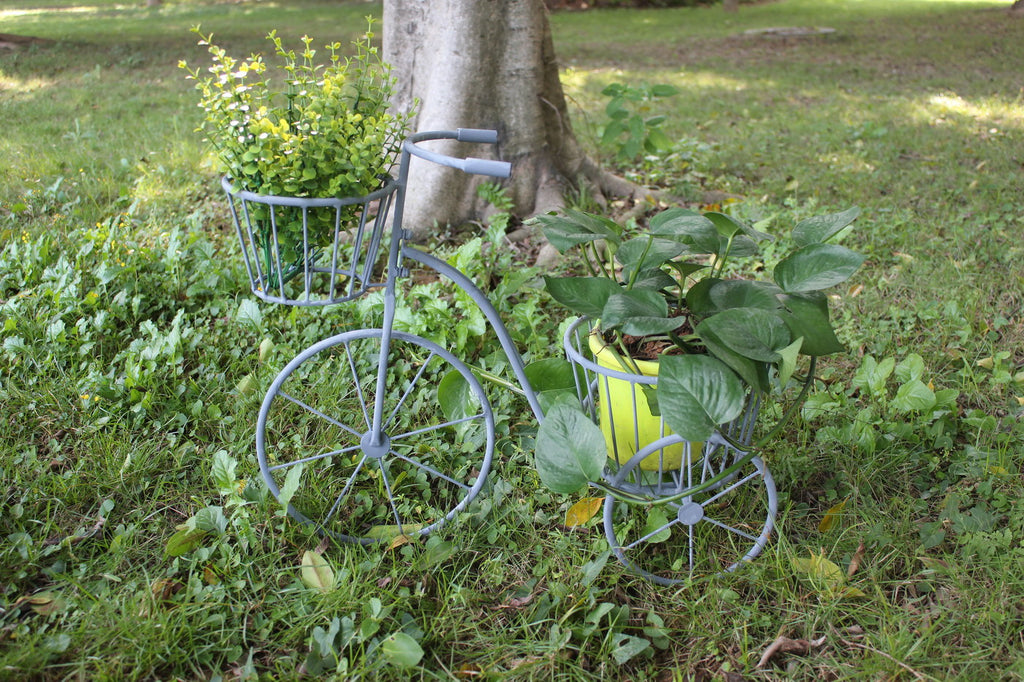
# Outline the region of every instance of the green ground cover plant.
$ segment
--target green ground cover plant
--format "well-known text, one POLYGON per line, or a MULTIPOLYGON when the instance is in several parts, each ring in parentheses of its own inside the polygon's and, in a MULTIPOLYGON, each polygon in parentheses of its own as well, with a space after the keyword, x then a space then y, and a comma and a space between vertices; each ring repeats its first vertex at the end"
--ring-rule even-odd
MULTIPOLYGON (((664 187, 704 210, 720 210, 767 231, 858 204, 858 228, 845 243, 868 257, 858 274, 832 298, 838 336, 850 350, 820 363, 814 392, 791 429, 765 452, 782 496, 779 528, 766 553, 737 574, 664 590, 621 572, 594 522, 568 529, 564 514, 578 500, 545 491, 532 470, 534 423, 515 394, 494 389, 500 453, 489 486, 451 532, 386 548, 336 547, 287 521, 260 483, 253 448, 256 411, 270 378, 300 349, 334 332, 374 322, 381 302, 372 294, 339 310, 313 311, 258 305, 248 293, 211 158, 194 132, 202 115, 176 63, 204 59, 189 29, 198 23, 234 54, 262 50, 272 28, 290 45, 307 33, 349 46, 380 5, 362 2, 231 3, 169 0, 154 8, 101 1, 83 5, 23 0, 0 7, 2 31, 52 40, 0 53, 0 407, 0 677, 7 679, 290 679, 332 673, 347 679, 1013 679, 1024 675, 1020 641, 1024 610, 1024 514, 1021 510, 1024 382, 1021 162, 1024 148, 1024 19, 1006 13, 1003 0, 794 0, 744 5, 733 15, 716 8, 609 9, 553 14, 555 41, 580 134, 606 162, 635 179, 664 187), (678 93, 649 103, 667 140, 628 163, 600 144, 611 84, 672 86, 678 93), (829 26, 835 33, 780 38, 763 28, 829 26)), ((481 229, 442 232, 433 247, 493 290, 527 360, 557 355, 562 319, 514 248, 501 243, 502 217, 481 229)), ((438 283, 414 279, 397 324, 468 356, 480 370, 500 376, 505 360, 465 301, 438 283)), ((766 269, 780 256, 767 245, 766 269)))

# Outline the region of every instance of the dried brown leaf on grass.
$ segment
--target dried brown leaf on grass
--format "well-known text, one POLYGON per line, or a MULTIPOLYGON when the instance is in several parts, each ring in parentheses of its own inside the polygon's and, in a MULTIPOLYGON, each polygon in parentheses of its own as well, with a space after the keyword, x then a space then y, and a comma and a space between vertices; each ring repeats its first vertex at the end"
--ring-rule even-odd
POLYGON ((802 639, 793 639, 780 635, 764 652, 756 667, 759 669, 766 667, 771 661, 775 657, 780 654, 792 654, 804 656, 821 647, 825 644, 826 640, 825 636, 812 640, 802 639))
POLYGON ((847 573, 847 579, 852 578, 855 573, 859 569, 860 565, 863 560, 866 549, 863 539, 861 540, 848 566, 847 573))

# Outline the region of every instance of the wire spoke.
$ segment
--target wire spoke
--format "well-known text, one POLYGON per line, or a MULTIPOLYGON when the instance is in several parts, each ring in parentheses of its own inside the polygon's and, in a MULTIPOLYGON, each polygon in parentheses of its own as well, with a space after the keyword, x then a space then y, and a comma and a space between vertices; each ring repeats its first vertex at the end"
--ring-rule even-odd
POLYGON ((403 526, 391 485, 387 469, 384 464, 384 460, 382 457, 378 462, 389 503, 393 514, 396 525, 401 533, 405 531, 401 530, 403 526))
POLYGON ((410 464, 438 478, 448 482, 467 491, 471 489, 471 487, 444 474, 430 466, 420 461, 412 459, 392 450, 392 452, 397 458, 410 464))
POLYGON ((349 494, 363 465, 367 461, 365 454, 359 461, 341 493, 339 494, 331 508, 321 523, 325 527, 332 517, 335 515, 341 504, 342 500, 346 498, 349 494))
POLYGON ((348 447, 302 458, 268 467, 267 468, 268 471, 275 471, 296 465, 321 460, 354 451, 359 449, 360 445, 356 444, 348 447))
POLYGON ((630 550, 649 540, 665 530, 669 530, 672 526, 678 523, 678 519, 671 519, 665 524, 651 532, 639 538, 633 542, 623 547, 624 550, 630 550))
POLYGON ((688 563, 690 576, 692 576, 696 566, 696 549, 695 528, 693 524, 687 529, 688 539, 687 543, 688 547, 688 563))
POLYGON ((755 471, 743 478, 736 481, 702 503, 702 506, 706 508, 707 506, 712 504, 720 498, 756 478, 761 474, 756 469, 755 471))
POLYGON ((392 443, 401 439, 424 434, 439 430, 448 427, 484 418, 484 414, 480 413, 475 415, 433 425, 428 426, 418 429, 400 434, 391 436, 392 443))
POLYGON ((416 374, 410 382, 408 387, 397 403, 394 409, 386 421, 381 425, 384 426, 391 424, 404 404, 406 400, 412 393, 421 377, 422 377, 429 364, 437 355, 431 351, 429 356, 422 364, 416 374))
POLYGON ((358 437, 361 436, 357 431, 334 418, 329 416, 317 409, 294 397, 284 391, 279 391, 278 395, 286 399, 312 414, 349 433, 358 437))
POLYGON ((716 450, 712 450, 708 455, 702 458, 703 460, 701 470, 701 475, 700 480, 702 484, 704 482, 709 478, 713 477, 717 473, 711 462, 711 455, 713 455, 716 450))
POLYGON ((349 365, 350 370, 355 384, 355 388, 360 408, 362 412, 367 428, 371 428, 372 422, 371 418, 366 406, 366 401, 363 393, 359 375, 352 353, 350 343, 345 343, 345 350, 349 365))
POLYGON ((755 536, 746 532, 724 523, 716 520, 710 517, 705 517, 703 520, 727 531, 751 541, 755 542, 759 539, 755 536))

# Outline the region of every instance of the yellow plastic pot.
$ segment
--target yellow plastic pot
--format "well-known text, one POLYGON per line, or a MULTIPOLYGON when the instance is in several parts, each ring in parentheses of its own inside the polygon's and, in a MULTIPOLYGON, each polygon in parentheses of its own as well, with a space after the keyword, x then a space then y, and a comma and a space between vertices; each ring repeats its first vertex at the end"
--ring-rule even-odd
MULTIPOLYGON (((625 379, 602 375, 598 377, 598 402, 599 424, 605 437, 609 458, 621 465, 642 449, 657 440, 673 433, 667 426, 663 427, 661 417, 652 414, 644 391, 645 385, 625 379), (634 400, 636 421, 634 424, 634 400)), ((635 369, 639 369, 641 375, 647 377, 657 377, 659 364, 653 361, 635 360, 624 360, 620 354, 605 342, 597 329, 589 335, 589 346, 598 365, 603 368, 628 373, 635 373, 635 369)), ((647 456, 639 466, 645 470, 671 470, 680 468, 687 443, 679 443, 647 456)), ((699 455, 703 448, 703 442, 690 442, 690 460, 699 455)))

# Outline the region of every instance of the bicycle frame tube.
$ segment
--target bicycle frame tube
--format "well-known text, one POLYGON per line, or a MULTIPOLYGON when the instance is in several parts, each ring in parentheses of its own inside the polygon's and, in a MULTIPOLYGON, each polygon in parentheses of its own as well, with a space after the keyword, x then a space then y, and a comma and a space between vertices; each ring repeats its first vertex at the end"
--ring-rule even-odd
POLYGON ((381 342, 381 353, 378 364, 377 384, 375 392, 373 416, 369 436, 371 446, 380 446, 382 437, 382 424, 386 387, 386 379, 389 353, 396 307, 396 287, 399 276, 399 260, 402 249, 402 243, 406 236, 402 223, 411 156, 408 150, 403 147, 399 170, 389 252, 384 291, 384 309, 381 342))
POLYGON ((453 281, 472 297, 494 328, 537 419, 542 420, 543 414, 536 396, 529 383, 521 357, 499 315, 485 294, 466 276, 439 259, 403 244, 412 237, 403 227, 404 209, 411 158, 416 156, 433 163, 458 169, 467 173, 507 177, 511 170, 510 164, 501 161, 452 157, 418 147, 417 143, 430 140, 451 139, 465 142, 491 144, 497 142, 497 132, 486 130, 460 129, 453 131, 431 131, 412 134, 402 145, 393 216, 392 232, 384 291, 384 313, 374 410, 370 434, 370 446, 380 446, 382 438, 382 417, 386 386, 387 362, 392 335, 396 306, 396 280, 405 273, 400 264, 401 258, 405 257, 431 268, 453 281))
POLYGON ((485 293, 478 288, 470 278, 444 261, 410 246, 402 246, 401 251, 402 256, 434 270, 452 281, 470 296, 484 314, 494 329, 505 353, 508 358, 514 374, 522 387, 531 409, 539 422, 543 421, 543 411, 526 375, 523 360, 499 314, 485 293))

